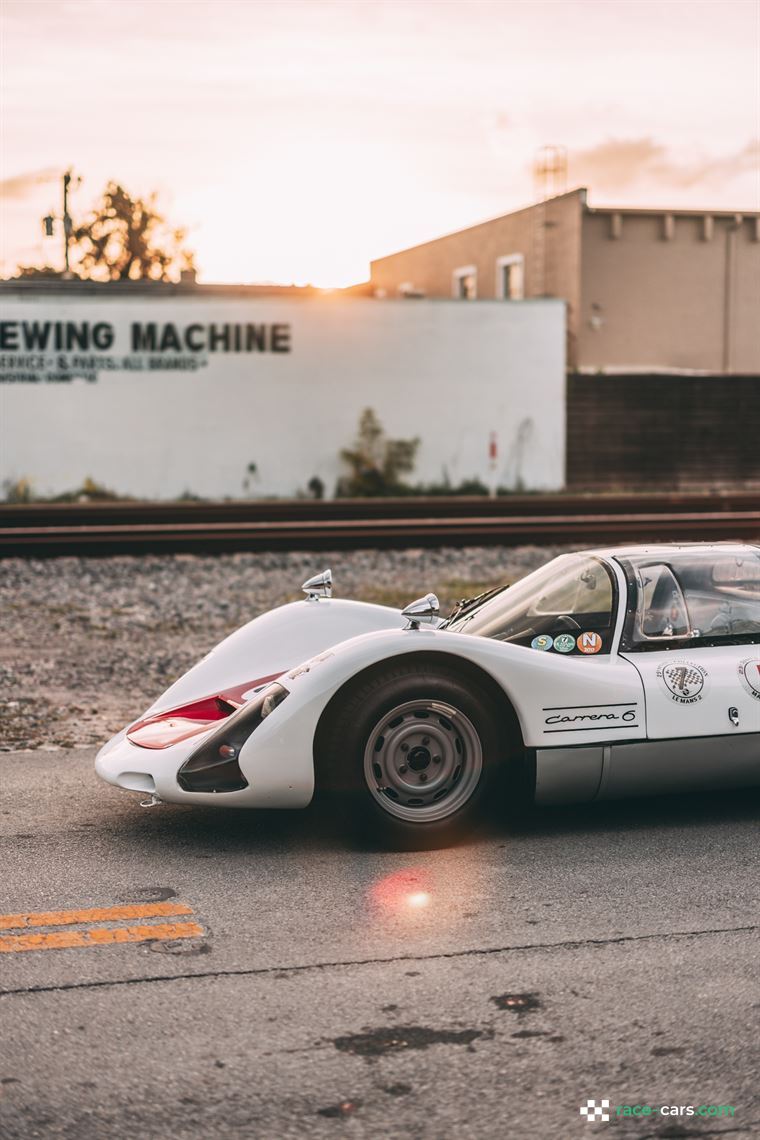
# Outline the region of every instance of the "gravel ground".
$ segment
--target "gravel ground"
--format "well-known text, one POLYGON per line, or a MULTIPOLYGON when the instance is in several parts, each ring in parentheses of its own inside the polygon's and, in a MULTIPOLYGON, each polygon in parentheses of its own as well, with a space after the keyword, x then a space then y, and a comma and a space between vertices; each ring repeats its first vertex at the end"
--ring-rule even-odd
POLYGON ((458 599, 505 581, 514 581, 560 552, 561 548, 527 546, 391 551, 248 553, 218 556, 185 555, 101 558, 11 559, 0 563, 0 750, 72 748, 99 744, 142 711, 166 687, 226 635, 261 612, 300 596, 300 582, 329 564, 333 569, 336 595, 400 606, 432 588, 439 596, 443 613, 458 599))

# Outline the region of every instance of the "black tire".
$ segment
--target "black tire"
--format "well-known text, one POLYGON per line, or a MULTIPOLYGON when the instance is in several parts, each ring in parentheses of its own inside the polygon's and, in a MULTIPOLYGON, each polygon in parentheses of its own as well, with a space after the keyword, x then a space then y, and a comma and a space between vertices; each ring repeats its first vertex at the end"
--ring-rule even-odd
POLYGON ((450 845, 470 833, 484 817, 484 808, 505 784, 507 747, 496 702, 487 691, 458 676, 450 666, 411 662, 394 664, 359 681, 337 700, 320 745, 320 774, 342 823, 363 839, 397 850, 416 850, 450 845))

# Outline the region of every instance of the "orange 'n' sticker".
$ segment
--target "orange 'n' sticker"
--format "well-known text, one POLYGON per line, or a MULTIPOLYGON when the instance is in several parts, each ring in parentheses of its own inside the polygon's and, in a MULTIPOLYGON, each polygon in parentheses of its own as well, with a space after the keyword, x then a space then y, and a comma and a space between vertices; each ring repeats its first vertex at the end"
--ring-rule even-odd
POLYGON ((592 632, 584 632, 579 635, 576 642, 578 650, 582 653, 587 654, 596 654, 602 649, 602 638, 598 633, 592 632))

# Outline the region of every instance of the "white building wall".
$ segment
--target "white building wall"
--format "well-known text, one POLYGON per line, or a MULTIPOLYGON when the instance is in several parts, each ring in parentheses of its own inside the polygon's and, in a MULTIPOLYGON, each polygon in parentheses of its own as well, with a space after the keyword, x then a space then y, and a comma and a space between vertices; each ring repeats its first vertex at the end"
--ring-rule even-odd
MULTIPOLYGON (((87 476, 121 493, 148 498, 168 498, 189 491, 205 497, 243 496, 247 465, 257 464, 248 489, 255 496, 289 496, 303 489, 313 475, 322 478, 329 496, 341 471, 338 452, 352 443, 362 408, 373 407, 390 437, 421 437, 417 463, 409 481, 438 481, 446 471, 453 484, 470 477, 528 489, 555 489, 563 486, 565 465, 565 327, 563 302, 550 300, 517 302, 385 301, 355 298, 243 299, 203 295, 156 297, 92 294, 59 295, 3 294, 0 300, 3 339, 0 345, 0 481, 28 477, 39 495, 77 488, 87 476), (131 326, 172 323, 182 337, 189 325, 257 324, 289 326, 280 337, 290 351, 131 351, 131 326), (44 353, 25 349, 24 324, 103 322, 113 328, 113 343, 108 349, 54 351, 54 327, 44 353), (193 370, 150 369, 151 360, 186 362, 193 370), (489 433, 496 431, 499 451, 496 472, 489 467, 489 433)), ((196 331, 191 337, 196 345, 208 334, 196 331)))

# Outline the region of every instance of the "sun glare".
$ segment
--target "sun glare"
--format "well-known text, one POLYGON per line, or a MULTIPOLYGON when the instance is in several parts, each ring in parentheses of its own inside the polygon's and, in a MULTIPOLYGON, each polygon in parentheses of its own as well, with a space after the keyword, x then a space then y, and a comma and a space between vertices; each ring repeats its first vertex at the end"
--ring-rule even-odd
POLYGON ((396 163, 393 153, 378 153, 384 149, 367 145, 363 154, 338 144, 312 141, 295 148, 282 147, 261 170, 245 164, 218 171, 214 182, 179 193, 174 204, 175 215, 187 220, 203 281, 267 282, 311 284, 324 288, 342 287, 368 279, 369 271, 367 235, 378 217, 388 223, 387 176, 396 163), (370 172, 378 169, 386 172, 380 179, 370 172))

